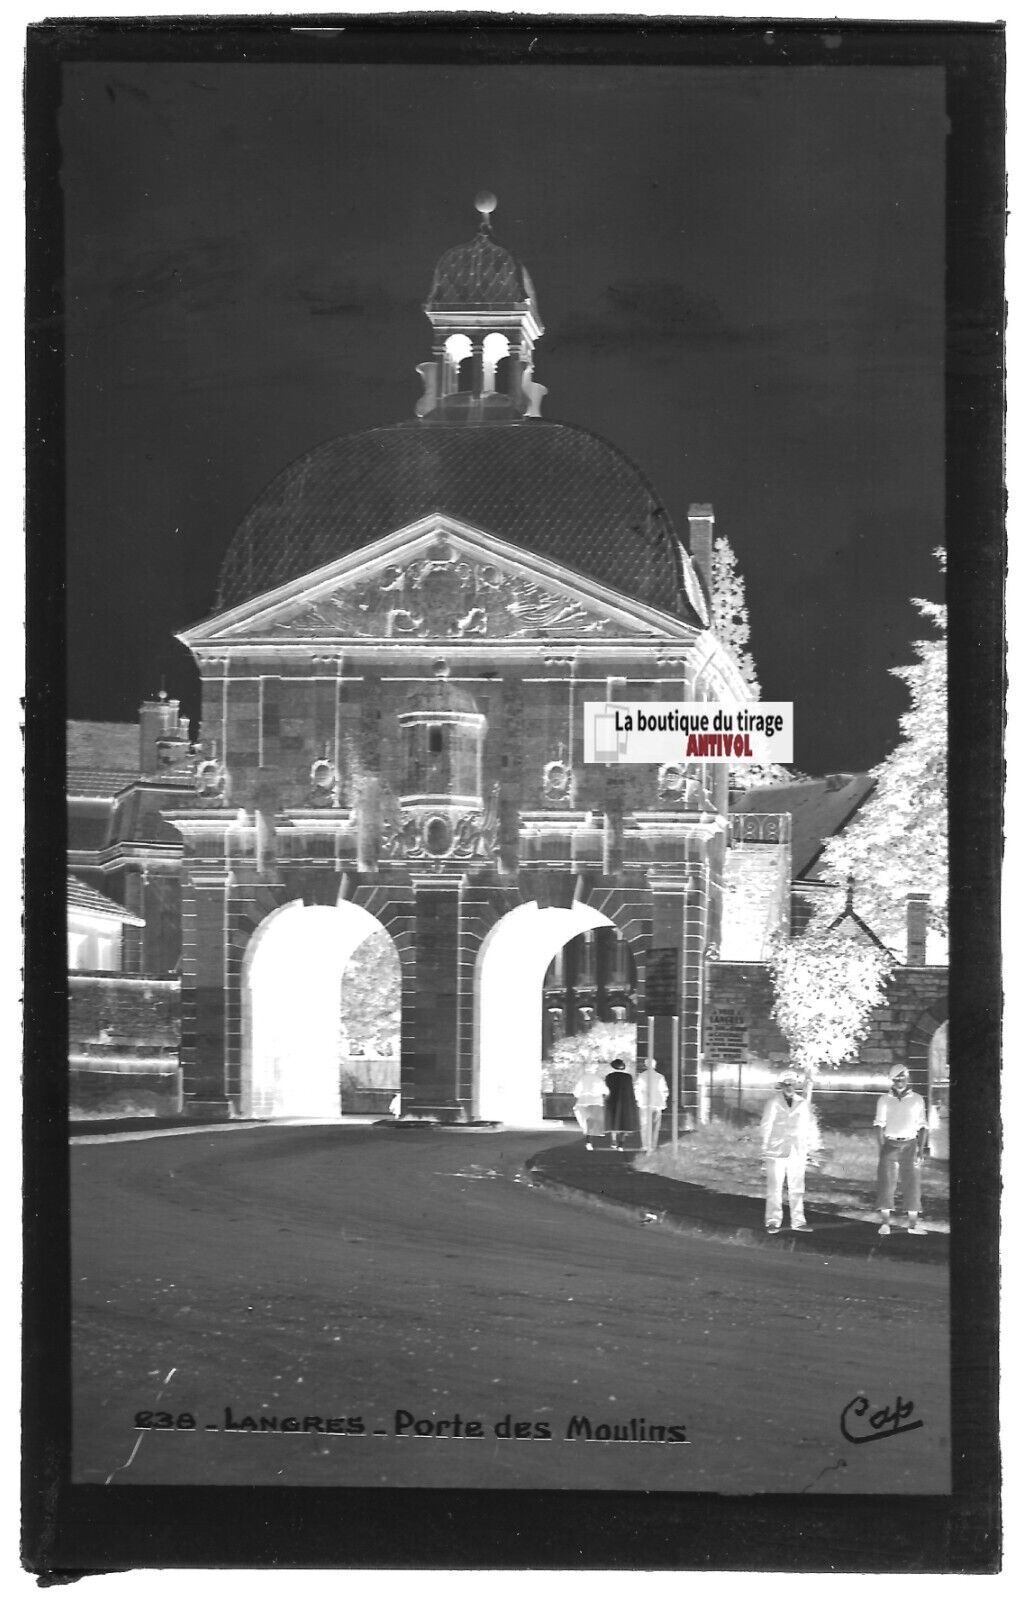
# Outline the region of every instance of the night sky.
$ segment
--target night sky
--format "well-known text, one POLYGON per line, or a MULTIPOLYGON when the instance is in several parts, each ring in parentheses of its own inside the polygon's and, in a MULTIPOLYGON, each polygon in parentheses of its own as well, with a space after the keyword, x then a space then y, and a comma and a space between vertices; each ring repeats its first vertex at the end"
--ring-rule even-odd
POLYGON ((173 633, 212 612, 219 563, 247 506, 286 463, 328 437, 411 418, 421 386, 413 368, 430 355, 430 329, 421 309, 438 255, 475 232, 474 193, 486 187, 498 194, 493 236, 529 268, 547 331, 537 348, 535 378, 549 388, 543 415, 599 432, 629 453, 654 485, 681 531, 690 501, 711 501, 746 578, 755 657, 765 698, 796 702, 795 764, 807 771, 864 770, 893 747, 907 691, 887 670, 911 659, 910 641, 925 632, 909 597, 942 595, 932 548, 944 539, 944 79, 941 70, 892 67, 444 66, 90 62, 65 66, 62 118, 66 248, 69 715, 134 721, 140 699, 165 685, 197 717, 199 680, 173 633))

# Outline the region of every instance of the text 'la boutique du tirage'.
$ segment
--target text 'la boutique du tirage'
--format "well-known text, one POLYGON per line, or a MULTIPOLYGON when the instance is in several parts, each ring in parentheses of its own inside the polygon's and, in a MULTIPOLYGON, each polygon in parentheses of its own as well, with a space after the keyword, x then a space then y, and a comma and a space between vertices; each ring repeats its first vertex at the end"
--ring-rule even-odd
POLYGON ((601 702, 585 702, 584 739, 584 761, 596 764, 659 764, 697 760, 721 760, 763 764, 792 762, 793 710, 792 702, 757 702, 746 705, 711 702, 601 702))

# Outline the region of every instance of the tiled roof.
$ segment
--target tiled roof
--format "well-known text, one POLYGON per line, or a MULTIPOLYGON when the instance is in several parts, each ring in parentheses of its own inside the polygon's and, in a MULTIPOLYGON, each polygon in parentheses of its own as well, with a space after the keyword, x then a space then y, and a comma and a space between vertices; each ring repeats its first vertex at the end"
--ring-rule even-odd
POLYGON ((608 587, 702 626, 682 590, 682 563, 691 566, 667 514, 636 467, 617 448, 589 432, 564 424, 535 419, 477 425, 419 422, 400 424, 326 442, 284 470, 257 499, 234 536, 221 570, 218 609, 226 609, 282 585, 432 513, 445 513, 593 578, 608 587))
POLYGON ((67 794, 72 797, 112 798, 132 786, 138 779, 137 772, 101 770, 93 768, 69 768, 67 776, 67 794))
POLYGON ((131 723, 71 720, 67 724, 67 761, 70 768, 106 771, 138 771, 139 749, 139 727, 137 722, 131 723))
POLYGON ((511 254, 481 231, 471 242, 449 249, 439 260, 426 305, 428 309, 509 309, 526 301, 528 295, 520 272, 511 254))
POLYGON ((145 925, 144 920, 73 875, 68 875, 67 884, 67 904, 69 910, 78 910, 91 914, 114 918, 132 926, 141 927, 145 925))
POLYGON ((732 801, 732 810, 739 812, 789 813, 792 818, 792 877, 797 880, 812 868, 825 842, 843 828, 874 786, 875 781, 869 773, 852 774, 844 773, 793 784, 750 790, 732 801))

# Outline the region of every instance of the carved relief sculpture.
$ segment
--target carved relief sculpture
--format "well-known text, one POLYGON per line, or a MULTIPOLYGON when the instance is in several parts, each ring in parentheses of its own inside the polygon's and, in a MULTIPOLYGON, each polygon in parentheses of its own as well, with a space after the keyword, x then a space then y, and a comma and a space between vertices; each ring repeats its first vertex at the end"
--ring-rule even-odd
POLYGON ((337 591, 252 631, 285 638, 342 637, 493 638, 602 636, 609 627, 608 619, 597 616, 572 597, 558 594, 523 576, 506 574, 493 564, 466 560, 444 544, 432 556, 416 559, 403 566, 390 564, 380 575, 337 591))

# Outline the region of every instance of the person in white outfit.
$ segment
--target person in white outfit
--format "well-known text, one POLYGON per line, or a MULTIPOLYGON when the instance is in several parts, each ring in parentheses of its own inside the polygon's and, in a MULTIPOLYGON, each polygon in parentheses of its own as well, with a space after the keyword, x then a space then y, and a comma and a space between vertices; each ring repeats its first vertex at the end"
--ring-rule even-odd
POLYGON ((590 1063, 585 1068, 573 1091, 575 1099, 574 1114, 586 1138, 586 1149, 593 1150, 593 1139, 604 1134, 604 1102, 608 1092, 599 1063, 590 1063))
POLYGON ((881 1216, 880 1234, 885 1237, 891 1233, 891 1217, 897 1185, 901 1186, 908 1213, 910 1234, 926 1234, 919 1218, 921 1199, 921 1169, 929 1132, 927 1110, 923 1097, 911 1090, 908 1070, 901 1063, 892 1068, 890 1090, 878 1098, 874 1122, 878 1137, 878 1203, 881 1216))
POLYGON ((650 1061, 647 1067, 637 1078, 634 1086, 637 1105, 640 1113, 640 1124, 644 1151, 651 1152, 658 1148, 661 1118, 668 1099, 668 1086, 655 1061, 650 1061))
POLYGON ((806 1223, 804 1211, 805 1172, 813 1131, 811 1111, 812 1081, 807 1082, 804 1093, 798 1074, 792 1069, 785 1069, 779 1076, 777 1088, 768 1099, 761 1119, 761 1144, 766 1174, 765 1225, 769 1233, 778 1233, 783 1222, 783 1195, 787 1183, 791 1231, 812 1232, 812 1228, 806 1223))

